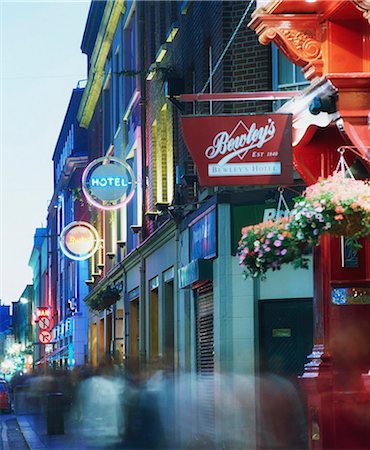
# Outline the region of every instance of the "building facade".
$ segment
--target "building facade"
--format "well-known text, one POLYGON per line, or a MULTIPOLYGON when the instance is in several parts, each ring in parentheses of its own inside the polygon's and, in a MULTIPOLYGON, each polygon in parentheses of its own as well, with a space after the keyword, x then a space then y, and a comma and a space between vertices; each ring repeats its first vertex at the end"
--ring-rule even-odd
POLYGON ((50 281, 49 298, 49 305, 51 312, 52 346, 49 350, 48 357, 49 364, 55 367, 72 368, 76 365, 82 365, 86 363, 87 354, 86 339, 87 331, 86 322, 86 306, 82 299, 87 295, 88 287, 85 282, 89 277, 89 263, 85 260, 74 260, 70 258, 62 251, 61 236, 64 229, 74 223, 88 220, 88 209, 82 197, 81 186, 82 172, 87 163, 87 134, 85 130, 80 128, 76 118, 77 112, 83 93, 83 88, 75 88, 72 93, 70 100, 53 155, 54 179, 54 193, 48 209, 48 234, 49 240, 48 271, 50 281))
MULTIPOLYGON (((253 32, 244 28, 252 12, 251 5, 240 2, 118 2, 107 3, 104 11, 92 3, 82 47, 89 60, 89 78, 78 114, 79 121, 95 139, 89 139, 90 161, 102 156, 119 158, 129 164, 135 174, 137 182, 135 194, 130 202, 117 211, 92 210, 92 217, 99 222, 104 248, 100 261, 91 261, 91 289, 85 300, 90 305, 109 287, 120 288, 119 300, 103 310, 89 308, 89 362, 96 366, 109 360, 136 367, 140 362, 174 370, 179 374, 188 371, 210 382, 203 398, 220 389, 213 381, 216 374, 258 375, 265 371, 293 377, 303 372, 304 359, 312 344, 312 324, 313 269, 295 271, 290 265, 276 273, 268 274, 266 281, 244 280, 235 254, 241 227, 274 216, 277 208, 277 184, 256 190, 253 186, 201 186, 194 161, 185 144, 180 119, 188 115, 264 114, 273 111, 275 104, 260 99, 243 102, 181 102, 181 94, 272 90, 273 83, 272 53, 270 48, 260 46, 253 32), (273 330, 289 329, 292 338, 285 347, 272 338, 273 330), (276 289, 277 280, 283 280, 280 289, 276 289), (101 124, 101 134, 97 133, 96 124, 101 124), (285 363, 288 353, 293 356, 285 363)), ((193 416, 194 432, 204 430, 223 439, 228 432, 211 401, 207 415, 199 420, 193 416)), ((296 173, 294 183, 301 189, 302 181, 296 173)), ((195 386, 188 386, 190 395, 197 395, 195 386)), ((294 194, 290 192, 285 194, 290 202, 294 194)))

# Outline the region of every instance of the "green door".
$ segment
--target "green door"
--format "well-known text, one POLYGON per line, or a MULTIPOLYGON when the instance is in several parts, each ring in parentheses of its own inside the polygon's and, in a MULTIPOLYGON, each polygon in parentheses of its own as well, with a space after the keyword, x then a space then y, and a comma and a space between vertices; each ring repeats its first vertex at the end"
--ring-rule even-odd
POLYGON ((260 368, 261 372, 266 372, 293 378, 303 373, 304 369, 304 364, 307 363, 307 355, 311 353, 313 345, 313 322, 312 299, 290 299, 288 300, 261 300, 259 303, 259 334, 260 368))

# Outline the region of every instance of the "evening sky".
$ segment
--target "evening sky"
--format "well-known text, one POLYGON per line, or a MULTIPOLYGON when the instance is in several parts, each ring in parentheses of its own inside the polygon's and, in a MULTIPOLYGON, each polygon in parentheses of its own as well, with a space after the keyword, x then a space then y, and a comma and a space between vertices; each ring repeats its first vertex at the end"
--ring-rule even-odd
POLYGON ((33 245, 33 238, 36 227, 46 226, 47 207, 53 192, 53 174, 52 157, 73 88, 87 76, 87 57, 83 55, 80 48, 89 8, 90 1, 32 1, 0 0, 1 10, 0 74, 1 78, 0 93, 1 97, 0 162, 0 299, 6 304, 18 300, 26 285, 32 282, 32 272, 28 265, 33 245))

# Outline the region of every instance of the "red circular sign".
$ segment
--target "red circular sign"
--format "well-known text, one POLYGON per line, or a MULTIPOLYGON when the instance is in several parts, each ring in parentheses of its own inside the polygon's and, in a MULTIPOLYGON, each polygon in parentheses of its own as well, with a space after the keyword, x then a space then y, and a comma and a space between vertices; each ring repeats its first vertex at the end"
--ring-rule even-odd
POLYGON ((39 342, 43 344, 47 344, 51 342, 52 338, 52 336, 50 332, 46 330, 44 330, 40 332, 38 338, 39 338, 39 342))
POLYGON ((51 326, 51 323, 50 318, 46 317, 41 317, 38 322, 40 330, 50 330, 51 326))

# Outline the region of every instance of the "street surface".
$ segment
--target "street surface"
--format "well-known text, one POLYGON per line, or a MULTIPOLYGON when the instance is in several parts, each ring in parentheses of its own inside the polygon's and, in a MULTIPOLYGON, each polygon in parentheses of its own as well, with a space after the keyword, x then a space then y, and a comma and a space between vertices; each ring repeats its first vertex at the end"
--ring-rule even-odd
POLYGON ((4 413, 0 415, 0 431, 1 435, 0 444, 0 450, 28 450, 28 447, 24 438, 20 430, 14 414, 4 414, 4 413))

